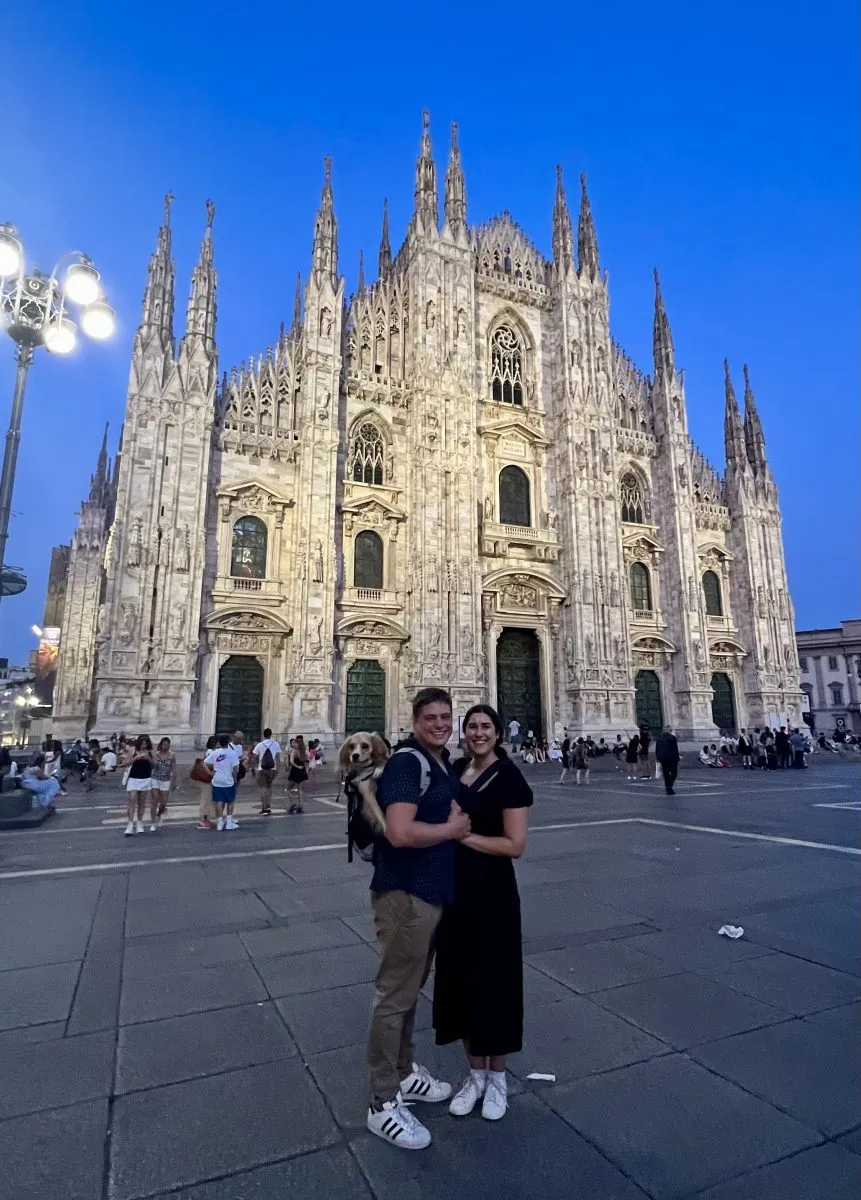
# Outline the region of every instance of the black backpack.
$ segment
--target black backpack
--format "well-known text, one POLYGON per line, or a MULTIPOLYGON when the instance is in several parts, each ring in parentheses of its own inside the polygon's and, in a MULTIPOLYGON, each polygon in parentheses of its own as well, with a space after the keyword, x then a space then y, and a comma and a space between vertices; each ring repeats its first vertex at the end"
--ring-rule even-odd
POLYGON ((263 752, 260 763, 260 769, 266 771, 271 771, 275 769, 275 761, 269 745, 266 745, 263 752))
MULTIPOLYGON (((362 797, 356 782, 356 772, 350 772, 346 777, 344 783, 347 800, 347 852, 348 862, 352 863, 354 846, 358 851, 361 859, 366 862, 372 862, 374 845, 376 834, 362 812, 362 797)), ((430 766, 425 756, 414 747, 406 746, 395 751, 392 757, 399 754, 413 754, 419 761, 421 766, 420 797, 424 795, 430 785, 431 773, 430 766)))

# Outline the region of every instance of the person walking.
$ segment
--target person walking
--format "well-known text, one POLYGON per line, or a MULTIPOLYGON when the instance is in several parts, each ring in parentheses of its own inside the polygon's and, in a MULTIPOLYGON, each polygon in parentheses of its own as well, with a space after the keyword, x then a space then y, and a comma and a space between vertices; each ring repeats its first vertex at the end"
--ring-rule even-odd
POLYGON ((635 732, 629 740, 627 746, 625 753, 625 760, 627 772, 627 779, 630 781, 635 781, 637 777, 637 768, 640 740, 639 733, 635 732))
POLYGON ((587 752, 586 744, 583 738, 579 737, 572 748, 572 765, 575 771, 575 782, 577 785, 589 783, 590 773, 590 767, 587 752))
POLYGON ((572 741, 566 728, 564 738, 561 746, 562 762, 562 769, 559 781, 559 785, 563 784, 570 771, 571 765, 571 757, 572 741))
POLYGON ((263 739, 253 748, 252 755, 261 795, 261 815, 271 815, 272 785, 277 773, 280 768, 281 750, 280 744, 273 737, 271 728, 267 727, 263 731, 263 739))
POLYGON ((518 752, 520 745, 520 740, 521 726, 519 722, 516 718, 512 718, 509 724, 508 729, 509 740, 512 753, 515 754, 518 752))
POLYGON ((407 1101, 440 1102, 450 1099, 452 1086, 436 1079, 415 1058, 413 1035, 418 997, 431 969, 435 938, 444 905, 454 900, 455 844, 471 832, 470 818, 458 806, 458 780, 450 768, 446 746, 452 736, 452 704, 450 695, 440 687, 422 689, 413 700, 413 734, 388 761, 377 785, 377 800, 386 818, 385 834, 375 840, 371 892, 374 921, 381 950, 368 1042, 369 1102, 366 1123, 370 1131, 393 1146, 420 1151, 431 1143, 431 1132, 415 1117, 407 1101))
POLYGON ((674 784, 677 777, 680 758, 680 753, 677 739, 668 725, 657 738, 655 749, 656 760, 661 766, 666 795, 675 795, 674 784))
POLYGON ((302 814, 304 810, 304 786, 308 779, 308 755, 303 736, 298 734, 292 741, 290 755, 290 768, 288 774, 288 780, 297 797, 296 801, 290 804, 288 811, 291 814, 302 814))
POLYGON ((204 763, 212 769, 212 799, 217 815, 216 830, 237 830, 240 826, 233 816, 236 793, 236 778, 239 765, 239 761, 234 751, 230 749, 230 738, 228 734, 218 735, 218 746, 207 754, 204 763))
POLYGON ((503 748, 503 723, 494 708, 481 703, 469 709, 463 721, 467 756, 454 765, 460 777, 459 805, 471 821, 471 832, 456 845, 454 901, 445 908, 437 937, 433 1017, 437 1045, 462 1040, 470 1069, 448 1109, 455 1116, 467 1116, 482 1099, 481 1116, 493 1121, 503 1117, 507 1109, 506 1057, 523 1049, 523 981, 520 903, 513 862, 523 854, 527 840, 527 811, 533 802, 532 790, 503 748))
POLYGON ((125 785, 128 798, 127 812, 128 822, 124 831, 124 836, 144 833, 143 821, 147 795, 151 791, 153 764, 153 751, 151 739, 146 734, 138 736, 134 744, 125 785))
POLYGON ((649 752, 651 741, 651 735, 648 727, 644 724, 639 727, 639 745, 638 750, 639 778, 643 780, 649 780, 651 777, 651 772, 649 760, 649 752))
POLYGON ((169 793, 176 783, 176 758, 171 749, 171 738, 164 737, 159 740, 154 756, 150 800, 151 823, 149 833, 156 833, 166 813, 169 793))

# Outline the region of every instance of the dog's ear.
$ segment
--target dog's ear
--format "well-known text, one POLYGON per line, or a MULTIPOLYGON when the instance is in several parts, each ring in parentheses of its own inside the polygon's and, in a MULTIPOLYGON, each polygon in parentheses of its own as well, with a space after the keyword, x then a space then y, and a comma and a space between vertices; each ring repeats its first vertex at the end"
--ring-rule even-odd
POLYGON ((378 734, 371 734, 370 740, 371 742, 371 755, 373 763, 384 763, 389 758, 389 750, 384 740, 378 734))
POLYGON ((342 745, 339 751, 338 759, 339 765, 343 771, 348 770, 351 764, 350 758, 352 745, 352 738, 348 738, 342 745))

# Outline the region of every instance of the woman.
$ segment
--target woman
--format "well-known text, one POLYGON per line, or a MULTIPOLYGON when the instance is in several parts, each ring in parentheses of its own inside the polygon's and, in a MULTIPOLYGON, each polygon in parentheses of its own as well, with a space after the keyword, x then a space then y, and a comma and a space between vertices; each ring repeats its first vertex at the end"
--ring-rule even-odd
POLYGON ((513 861, 524 853, 527 837, 527 809, 532 803, 532 791, 502 747, 503 728, 499 715, 489 705, 479 704, 467 711, 463 725, 468 757, 454 765, 460 776, 460 804, 470 818, 472 832, 456 846, 455 901, 445 911, 438 932, 433 1017, 438 1045, 463 1040, 470 1070, 450 1105, 451 1114, 465 1117, 482 1098, 482 1116, 498 1121, 507 1110, 506 1056, 522 1049, 523 997, 520 905, 513 861))
POLYGON ((171 751, 171 738, 163 737, 157 745, 153 765, 150 807, 151 815, 150 833, 156 833, 160 823, 166 812, 169 794, 176 781, 176 757, 171 751))
POLYGON ((303 801, 304 797, 303 792, 304 786, 308 779, 308 752, 302 735, 298 735, 291 740, 290 761, 290 767, 288 775, 288 780, 297 793, 298 801, 290 804, 288 811, 291 814, 300 814, 304 812, 303 801))
POLYGON ((740 732, 737 743, 737 752, 741 756, 743 769, 753 769, 752 746, 751 741, 744 728, 740 732))
POLYGON ((625 760, 627 772, 627 779, 634 782, 637 778, 637 766, 640 747, 640 733, 636 733, 629 739, 625 753, 625 760))
MULTIPOLYGON (((198 830, 210 830, 213 826, 215 812, 211 794, 212 769, 204 765, 206 756, 196 759, 192 770, 199 789, 199 811, 198 830), (208 773, 207 779, 203 778, 204 773, 208 773)), ((206 755, 215 750, 218 744, 217 738, 213 735, 206 742, 206 755)))
POLYGON ((31 764, 24 769, 21 778, 21 786, 33 796, 32 806, 49 807, 61 790, 58 778, 46 774, 45 768, 46 756, 41 753, 35 756, 31 764))
POLYGON ((587 755, 587 746, 582 737, 578 737, 573 747, 572 760, 575 773, 575 781, 577 785, 585 784, 588 785, 590 777, 590 766, 587 755))
POLYGON ((49 778, 54 778, 58 784, 59 794, 66 795, 65 782, 67 773, 63 770, 62 763, 63 752, 62 743, 58 740, 51 740, 50 747, 46 752, 44 771, 49 778))
POLYGON ((128 776, 126 780, 126 789, 128 797, 128 823, 124 831, 124 837, 144 832, 143 822, 147 793, 151 791, 153 764, 152 740, 146 735, 140 735, 135 742, 131 762, 128 768, 128 776))

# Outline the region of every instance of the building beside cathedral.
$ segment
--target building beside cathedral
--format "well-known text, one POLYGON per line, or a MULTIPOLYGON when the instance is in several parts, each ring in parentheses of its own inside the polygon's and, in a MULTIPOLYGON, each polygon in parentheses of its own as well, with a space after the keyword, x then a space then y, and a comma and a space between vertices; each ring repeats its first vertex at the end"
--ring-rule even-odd
POLYGON ((576 232, 558 171, 549 262, 506 211, 480 227, 469 226, 456 126, 452 133, 440 223, 436 169, 425 115, 411 220, 401 248, 393 255, 385 208, 376 277, 345 301, 329 162, 314 230, 310 270, 292 317, 269 348, 219 376, 212 204, 192 280, 183 336, 176 345, 169 197, 148 272, 141 322, 135 337, 121 450, 112 476, 104 450, 71 545, 53 723, 58 736, 147 730, 190 748, 216 730, 299 732, 331 742, 360 727, 395 735, 410 722, 410 697, 421 684, 445 684, 459 713, 481 699, 549 738, 567 729, 611 736, 641 722, 672 725, 684 739, 711 740, 720 728, 756 725, 779 713, 800 720, 799 670, 777 495, 746 368, 743 418, 726 368, 725 475, 710 466, 688 436, 684 386, 657 277, 652 375, 643 374, 610 336, 608 288, 584 181, 576 232))

